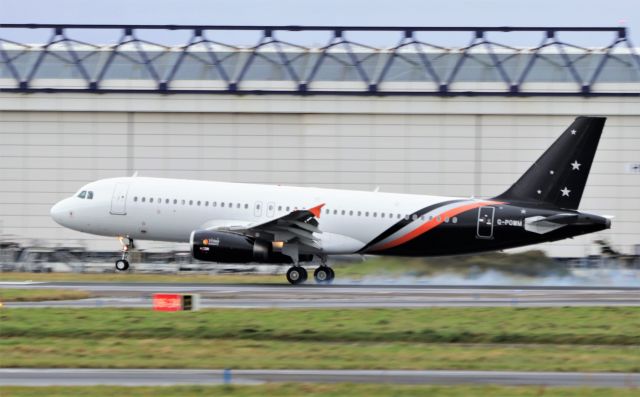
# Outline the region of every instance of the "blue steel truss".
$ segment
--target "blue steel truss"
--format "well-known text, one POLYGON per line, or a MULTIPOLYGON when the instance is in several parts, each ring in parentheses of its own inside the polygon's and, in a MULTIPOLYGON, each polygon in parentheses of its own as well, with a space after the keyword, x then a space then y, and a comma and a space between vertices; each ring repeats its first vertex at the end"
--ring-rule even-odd
POLYGON ((639 90, 594 89, 601 83, 640 83, 640 58, 623 27, 391 27, 267 26, 91 25, 72 25, 0 24, 0 79, 13 83, 0 85, 0 90, 12 92, 144 92, 167 93, 276 94, 312 95, 323 94, 356 95, 434 95, 444 96, 464 95, 555 96, 640 96, 639 90), (539 45, 528 48, 515 48, 487 38, 494 32, 538 32, 542 37, 539 45), (581 47, 559 39, 558 33, 611 34, 612 40, 609 45, 597 49, 581 47), (279 32, 328 32, 330 37, 325 46, 309 47, 277 39, 279 32), (470 35, 468 45, 454 49, 426 42, 417 35, 464 31, 470 35), (140 38, 137 32, 144 31, 185 31, 191 33, 188 41, 178 46, 168 46, 140 38), (355 32, 387 32, 397 35, 397 44, 389 48, 381 48, 352 41, 348 36, 355 32), (254 45, 246 47, 210 39, 223 31, 259 32, 260 38, 254 45), (6 32, 22 30, 49 31, 49 40, 43 44, 31 45, 4 38, 6 32), (82 40, 80 30, 119 31, 119 39, 112 43, 96 45, 82 40), (555 83, 549 74, 562 75, 570 87, 562 89, 522 89, 529 82, 555 83), (491 83, 498 87, 489 90, 478 88, 455 89, 454 85, 470 81, 491 83), (151 84, 127 87, 109 85, 114 78, 143 80, 151 84), (389 88, 392 83, 399 81, 410 84, 415 81, 432 83, 417 89, 389 88), (214 87, 203 83, 202 87, 181 88, 177 82, 189 79, 217 83, 214 87), (81 85, 71 86, 56 83, 63 80, 55 75, 62 69, 81 85), (348 85, 339 89, 316 86, 319 81, 348 81, 348 85), (247 82, 259 80, 280 83, 277 88, 247 86, 247 82), (45 85, 34 83, 43 76, 48 79, 45 85), (397 76, 411 73, 414 80, 397 76), (542 62, 547 69, 536 70, 542 62), (612 63, 615 70, 606 72, 612 63))

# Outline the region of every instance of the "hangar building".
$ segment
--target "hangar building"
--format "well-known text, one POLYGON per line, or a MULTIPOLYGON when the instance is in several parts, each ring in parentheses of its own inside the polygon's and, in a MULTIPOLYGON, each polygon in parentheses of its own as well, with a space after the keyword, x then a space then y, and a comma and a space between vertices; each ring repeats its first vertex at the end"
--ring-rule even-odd
POLYGON ((615 216, 611 231, 539 246, 553 256, 584 256, 596 251, 595 240, 606 239, 616 249, 631 254, 640 242, 640 56, 624 28, 489 28, 228 26, 0 25, 0 234, 5 239, 33 239, 56 245, 82 244, 91 249, 119 249, 118 242, 65 230, 48 218, 51 205, 91 180, 134 174, 150 176, 343 188, 441 195, 490 197, 501 193, 523 173, 577 115, 606 115, 608 119, 580 209, 615 216))

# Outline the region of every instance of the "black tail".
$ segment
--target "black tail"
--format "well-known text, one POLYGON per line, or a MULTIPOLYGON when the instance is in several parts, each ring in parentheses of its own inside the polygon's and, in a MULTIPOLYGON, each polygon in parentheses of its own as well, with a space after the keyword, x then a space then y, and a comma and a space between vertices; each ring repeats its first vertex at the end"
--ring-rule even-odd
POLYGON ((520 179, 505 192, 495 199, 509 201, 522 201, 547 206, 569 209, 577 209, 579 205, 597 147, 606 119, 605 117, 591 117, 579 116, 571 125, 524 174, 520 179))

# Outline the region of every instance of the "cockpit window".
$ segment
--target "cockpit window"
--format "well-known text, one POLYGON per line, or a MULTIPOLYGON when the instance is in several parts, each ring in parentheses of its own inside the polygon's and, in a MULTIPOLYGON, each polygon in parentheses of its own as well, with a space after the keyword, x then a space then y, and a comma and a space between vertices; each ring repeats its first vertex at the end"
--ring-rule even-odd
POLYGON ((88 191, 87 194, 87 199, 93 199, 93 193, 94 195, 93 191, 88 191))
POLYGON ((80 199, 85 199, 87 192, 88 191, 83 191, 79 193, 77 197, 82 198, 80 199))

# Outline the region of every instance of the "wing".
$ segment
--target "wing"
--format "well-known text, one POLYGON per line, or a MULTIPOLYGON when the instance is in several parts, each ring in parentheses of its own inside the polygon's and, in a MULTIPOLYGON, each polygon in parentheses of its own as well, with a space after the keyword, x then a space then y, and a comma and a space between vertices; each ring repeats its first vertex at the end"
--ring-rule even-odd
POLYGON ((279 218, 274 219, 261 223, 250 224, 243 225, 239 224, 231 225, 217 225, 209 228, 222 231, 231 231, 270 241, 276 243, 280 242, 287 246, 300 245, 308 247, 314 250, 321 250, 319 239, 313 235, 322 233, 319 227, 318 219, 321 214, 321 210, 324 205, 324 203, 313 208, 293 211, 279 218))

